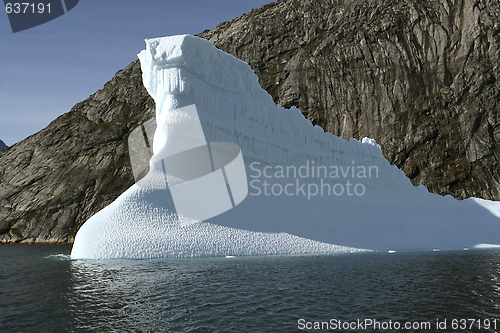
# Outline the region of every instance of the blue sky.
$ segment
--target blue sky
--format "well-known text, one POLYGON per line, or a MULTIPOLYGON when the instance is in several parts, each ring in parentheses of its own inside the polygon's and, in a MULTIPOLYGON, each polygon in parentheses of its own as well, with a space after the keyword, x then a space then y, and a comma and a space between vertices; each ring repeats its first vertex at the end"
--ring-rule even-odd
POLYGON ((0 11, 0 138, 9 146, 44 128, 60 115, 70 110, 73 105, 85 99, 99 89, 113 77, 115 73, 136 59, 136 55, 144 48, 144 39, 148 38, 186 33, 195 34, 214 27, 221 22, 232 19, 272 1, 268 0, 187 0, 180 1, 162 0, 80 0, 79 4, 65 15, 37 27, 13 34, 6 13, 0 11))

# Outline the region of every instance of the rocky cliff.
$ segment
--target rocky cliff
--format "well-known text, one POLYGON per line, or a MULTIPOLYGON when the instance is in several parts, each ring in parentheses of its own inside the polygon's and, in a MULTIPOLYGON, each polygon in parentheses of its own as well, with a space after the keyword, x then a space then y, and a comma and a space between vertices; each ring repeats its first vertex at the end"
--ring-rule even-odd
MULTIPOLYGON (((308 119, 334 134, 349 138, 373 137, 379 142, 387 159, 404 170, 414 184, 423 184, 431 191, 441 194, 451 194, 460 199, 471 196, 500 200, 500 191, 498 162, 500 155, 499 75, 500 7, 497 1, 483 0, 391 0, 385 1, 363 0, 284 0, 264 6, 200 34, 223 50, 249 63, 259 77, 261 86, 271 94, 277 104, 287 107, 297 105, 308 119)), ((50 124, 47 128, 0 153, 0 242, 69 242, 83 222, 112 201, 134 182, 128 158, 127 135, 139 124, 154 116, 154 103, 142 86, 140 68, 137 61, 121 71, 99 91, 50 124)))

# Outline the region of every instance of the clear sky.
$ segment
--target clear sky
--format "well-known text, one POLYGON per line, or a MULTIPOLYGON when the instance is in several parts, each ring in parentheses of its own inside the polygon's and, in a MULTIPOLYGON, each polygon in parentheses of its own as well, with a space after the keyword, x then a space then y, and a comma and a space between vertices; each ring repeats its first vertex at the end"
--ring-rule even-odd
POLYGON ((0 14, 0 139, 10 146, 45 127, 60 115, 70 110, 73 105, 85 99, 99 89, 121 69, 137 58, 137 54, 145 47, 144 39, 155 37, 189 33, 196 34, 206 29, 210 29, 222 22, 238 17, 253 8, 257 8, 273 1, 268 0, 80 0, 77 6, 66 14, 42 25, 13 34, 4 8, 0 14))

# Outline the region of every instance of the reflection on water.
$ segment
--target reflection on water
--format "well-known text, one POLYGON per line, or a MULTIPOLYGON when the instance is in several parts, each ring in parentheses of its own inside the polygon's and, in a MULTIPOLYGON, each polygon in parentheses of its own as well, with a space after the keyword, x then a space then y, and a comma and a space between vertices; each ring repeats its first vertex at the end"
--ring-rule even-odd
MULTIPOLYGON (((486 308, 493 307, 493 313, 497 315, 497 317, 500 312, 500 253, 495 253, 494 255, 488 256, 485 260, 484 268, 479 272, 479 281, 483 282, 479 285, 485 286, 484 290, 483 290, 479 290, 479 299, 482 305, 486 308), (482 291, 484 293, 481 295, 480 292, 482 291), (481 276, 484 275, 484 278, 481 276), (484 272, 484 274, 480 273, 484 272), (483 295, 485 297, 481 297, 483 295), (491 297, 488 295, 492 295, 491 297)), ((497 325, 498 331, 500 331, 500 325, 497 325)))
POLYGON ((500 251, 440 251, 356 254, 312 256, 278 256, 222 258, 93 261, 89 260, 70 260, 67 252, 61 255, 61 247, 5 247, 0 247, 2 267, 0 277, 0 332, 74 331, 121 332, 280 332, 298 331, 297 322, 301 317, 307 321, 352 320, 368 318, 397 321, 430 321, 466 318, 498 320, 497 331, 500 331, 500 251))
POLYGON ((63 252, 69 254, 70 246, 26 245, 1 245, 0 250, 0 332, 66 332, 71 318, 67 315, 68 303, 68 294, 71 284, 69 270, 70 261, 66 260, 51 260, 46 256, 63 252))
POLYGON ((79 327, 87 328, 95 327, 95 323, 99 321, 99 330, 129 330, 134 331, 143 330, 179 332, 184 331, 209 331, 219 329, 230 331, 241 328, 240 323, 248 322, 250 326, 255 321, 260 322, 281 320, 274 310, 285 310, 289 307, 285 304, 293 301, 292 297, 284 294, 277 299, 273 299, 272 289, 276 289, 277 281, 273 281, 273 268, 269 261, 263 260, 260 265, 250 258, 243 258, 238 261, 231 261, 225 258, 209 258, 205 259, 180 259, 149 261, 112 261, 104 262, 74 261, 71 265, 73 288, 70 304, 74 317, 78 319, 79 327))
POLYGON ((95 327, 95 323, 99 321, 99 329, 104 331, 115 330, 135 330, 148 328, 157 332, 156 326, 163 316, 166 320, 162 329, 167 329, 176 316, 170 318, 166 317, 175 313, 177 308, 181 313, 177 317, 182 320, 184 314, 189 313, 189 297, 183 297, 183 291, 179 289, 190 275, 187 271, 180 272, 174 267, 153 262, 111 261, 100 262, 78 261, 71 262, 71 270, 73 286, 70 301, 70 310, 76 319, 79 328, 90 328, 95 327))

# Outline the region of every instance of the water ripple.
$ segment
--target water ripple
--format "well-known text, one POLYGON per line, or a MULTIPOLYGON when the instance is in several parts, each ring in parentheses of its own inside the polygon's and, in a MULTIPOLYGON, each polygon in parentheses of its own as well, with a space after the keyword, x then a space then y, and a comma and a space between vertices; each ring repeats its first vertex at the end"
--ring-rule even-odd
POLYGON ((70 260, 66 253, 47 253, 55 250, 8 252, 7 247, 0 247, 0 257, 10 259, 0 271, 0 320, 2 332, 33 331, 63 332, 67 331, 124 332, 283 332, 306 331, 297 329, 297 321, 302 318, 308 321, 351 320, 370 318, 380 321, 436 321, 466 318, 485 319, 496 319, 500 330, 500 251, 469 251, 411 252, 394 254, 378 253, 309 256, 277 256, 222 258, 93 261, 89 260, 70 260))

